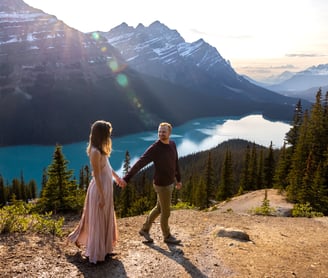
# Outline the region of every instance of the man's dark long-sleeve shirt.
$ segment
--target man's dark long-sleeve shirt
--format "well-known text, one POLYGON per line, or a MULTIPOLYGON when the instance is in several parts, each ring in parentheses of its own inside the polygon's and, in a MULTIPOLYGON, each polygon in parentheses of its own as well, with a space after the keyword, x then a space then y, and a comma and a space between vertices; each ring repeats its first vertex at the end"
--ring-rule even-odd
POLYGON ((155 172, 154 175, 154 184, 160 186, 166 186, 172 184, 175 180, 180 183, 181 179, 181 176, 178 161, 178 155, 176 147, 175 142, 170 140, 168 144, 163 143, 159 140, 158 140, 150 146, 140 158, 133 166, 124 177, 123 179, 127 182, 141 169, 148 164, 152 162, 154 163, 155 172))

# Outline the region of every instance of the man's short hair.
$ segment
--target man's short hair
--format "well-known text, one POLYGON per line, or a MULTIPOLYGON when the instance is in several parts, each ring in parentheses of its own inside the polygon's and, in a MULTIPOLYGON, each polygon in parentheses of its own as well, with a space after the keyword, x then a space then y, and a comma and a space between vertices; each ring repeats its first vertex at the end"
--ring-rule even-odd
POLYGON ((163 126, 167 126, 170 132, 172 131, 172 125, 170 123, 166 122, 161 122, 159 125, 159 127, 163 126))

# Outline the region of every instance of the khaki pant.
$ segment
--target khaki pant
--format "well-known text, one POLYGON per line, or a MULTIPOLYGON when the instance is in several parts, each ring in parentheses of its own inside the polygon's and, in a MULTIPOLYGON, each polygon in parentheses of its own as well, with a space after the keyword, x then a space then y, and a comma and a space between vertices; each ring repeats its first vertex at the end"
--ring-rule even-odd
POLYGON ((149 232, 150 229, 152 224, 159 215, 161 215, 160 220, 161 229, 163 234, 164 239, 168 237, 170 234, 170 230, 169 226, 168 221, 170 215, 170 211, 172 194, 174 186, 172 183, 171 185, 165 186, 161 186, 153 185, 154 189, 157 194, 157 201, 156 205, 151 211, 146 220, 146 221, 143 226, 143 230, 149 232))

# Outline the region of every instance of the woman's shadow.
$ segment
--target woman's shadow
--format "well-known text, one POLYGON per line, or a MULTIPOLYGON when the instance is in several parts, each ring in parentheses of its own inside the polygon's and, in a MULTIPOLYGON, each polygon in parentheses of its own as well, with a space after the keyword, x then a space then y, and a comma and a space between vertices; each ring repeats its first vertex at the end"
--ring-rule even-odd
MULTIPOLYGON (((66 258, 68 262, 74 264, 83 275, 83 277, 98 278, 120 277, 122 278, 127 277, 127 274, 123 264, 121 261, 115 258, 115 255, 106 255, 105 261, 94 264, 89 262, 88 258, 84 257, 80 250, 73 255, 66 254, 66 258)), ((69 274, 74 276, 72 273, 69 274)), ((78 274, 75 276, 79 276, 78 274)))

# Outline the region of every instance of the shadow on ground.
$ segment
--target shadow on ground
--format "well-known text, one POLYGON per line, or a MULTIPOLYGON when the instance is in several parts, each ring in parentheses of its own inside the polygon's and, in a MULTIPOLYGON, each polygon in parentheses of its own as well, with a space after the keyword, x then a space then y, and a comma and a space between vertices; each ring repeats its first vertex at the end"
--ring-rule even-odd
POLYGON ((159 246, 152 244, 148 244, 146 245, 164 255, 173 260, 179 264, 184 267, 185 271, 193 278, 207 278, 208 276, 201 272, 188 258, 184 257, 184 253, 183 250, 178 247, 180 245, 173 245, 167 244, 169 251, 164 249, 159 246))
POLYGON ((120 260, 116 259, 115 256, 106 256, 106 261, 95 264, 90 263, 86 257, 82 256, 81 251, 80 251, 73 255, 66 255, 67 261, 70 263, 74 264, 83 275, 83 277, 90 278, 107 278, 111 277, 120 278, 126 278, 127 274, 123 264, 120 260))

